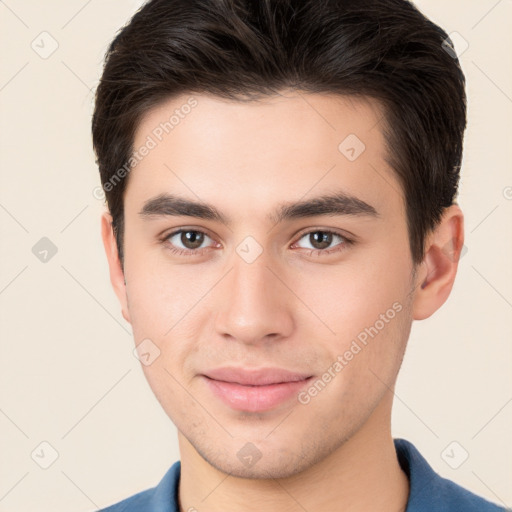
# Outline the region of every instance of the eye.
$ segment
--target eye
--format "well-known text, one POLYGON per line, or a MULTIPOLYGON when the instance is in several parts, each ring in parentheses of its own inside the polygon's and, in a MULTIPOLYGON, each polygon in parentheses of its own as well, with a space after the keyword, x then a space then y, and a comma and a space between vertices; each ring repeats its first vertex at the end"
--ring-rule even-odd
POLYGON ((204 245, 208 240, 213 241, 207 234, 199 230, 187 229, 181 229, 171 233, 164 238, 164 241, 171 245, 171 250, 178 253, 197 252, 201 249, 209 247, 209 244, 204 245))
MULTIPOLYGON (((182 228, 167 235, 162 239, 162 243, 174 254, 188 256, 199 255, 213 247, 215 241, 204 232, 200 230, 182 228)), ((344 250, 348 245, 352 245, 354 242, 345 236, 330 230, 320 229, 304 233, 292 247, 296 247, 308 250, 310 255, 314 254, 320 256, 344 250), (305 245, 301 245, 301 240, 305 240, 305 245)))
POLYGON ((299 240, 294 245, 304 249, 308 249, 313 253, 330 253, 335 251, 342 250, 344 246, 352 244, 353 242, 344 236, 343 236, 338 233, 328 230, 315 230, 303 234, 299 240), (300 245, 300 240, 306 240, 306 245, 300 245), (338 242, 333 247, 333 242, 338 242))

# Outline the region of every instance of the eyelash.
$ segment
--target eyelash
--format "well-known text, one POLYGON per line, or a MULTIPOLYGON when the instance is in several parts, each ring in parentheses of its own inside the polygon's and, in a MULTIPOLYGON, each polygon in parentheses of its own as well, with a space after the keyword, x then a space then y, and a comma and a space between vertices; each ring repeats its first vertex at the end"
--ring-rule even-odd
MULTIPOLYGON (((313 256, 328 255, 337 252, 343 251, 346 247, 354 244, 355 241, 335 231, 327 229, 314 229, 302 233, 293 245, 306 236, 315 233, 325 233, 334 235, 340 237, 343 241, 329 249, 304 249, 309 251, 308 256, 313 256)), ((206 232, 196 229, 184 229, 182 228, 165 235, 161 240, 161 244, 162 242, 172 254, 183 256, 197 256, 202 254, 206 251, 211 248, 210 246, 197 249, 180 249, 175 247, 170 244, 169 239, 178 234, 186 232, 191 232, 203 234, 208 237, 211 238, 206 232)))
POLYGON ((301 248, 305 251, 309 251, 307 253, 308 256, 323 256, 344 251, 350 246, 354 244, 354 240, 353 240, 342 234, 333 230, 325 229, 314 229, 302 233, 299 237, 297 241, 293 245, 306 236, 315 233, 331 234, 340 238, 341 242, 332 247, 328 249, 307 249, 301 248))

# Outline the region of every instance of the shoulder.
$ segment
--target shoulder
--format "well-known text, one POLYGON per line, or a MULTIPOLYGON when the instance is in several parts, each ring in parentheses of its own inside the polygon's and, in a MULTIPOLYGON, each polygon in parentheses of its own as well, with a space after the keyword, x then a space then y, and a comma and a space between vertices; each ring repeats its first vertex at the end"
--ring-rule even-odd
POLYGON ((152 510, 149 508, 154 492, 154 488, 152 488, 138 493, 119 502, 100 510, 99 512, 124 512, 147 511, 152 510))
POLYGON ((161 480, 155 487, 142 491, 108 507, 100 510, 97 512, 179 512, 177 501, 178 493, 178 486, 180 474, 180 461, 178 461, 170 467, 161 480))
POLYGON ((410 494, 406 512, 424 512, 434 510, 438 512, 502 512, 506 509, 488 501, 467 490, 450 480, 442 477, 436 473, 412 443, 402 439, 394 439, 395 445, 399 462, 403 470, 408 476, 410 483, 410 494))
POLYGON ((504 512, 506 509, 488 501, 481 497, 476 495, 451 481, 447 479, 440 478, 439 490, 441 498, 445 503, 448 511, 482 512, 504 512))

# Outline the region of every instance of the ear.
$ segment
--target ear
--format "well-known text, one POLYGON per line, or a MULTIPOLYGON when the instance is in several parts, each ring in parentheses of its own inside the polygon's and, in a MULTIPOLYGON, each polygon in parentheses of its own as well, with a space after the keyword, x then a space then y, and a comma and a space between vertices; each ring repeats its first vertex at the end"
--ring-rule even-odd
POLYGON ((110 275, 110 280, 116 295, 121 305, 122 314, 125 320, 131 323, 128 311, 125 277, 119 257, 116 239, 113 231, 112 220, 112 216, 108 211, 102 214, 101 223, 101 230, 102 238, 108 262, 110 275))
POLYGON ((453 286, 464 241, 464 219, 463 214, 459 206, 454 204, 446 209, 439 224, 430 234, 427 238, 424 258, 417 273, 414 293, 413 310, 413 320, 421 320, 427 318, 442 306, 447 299, 453 286))

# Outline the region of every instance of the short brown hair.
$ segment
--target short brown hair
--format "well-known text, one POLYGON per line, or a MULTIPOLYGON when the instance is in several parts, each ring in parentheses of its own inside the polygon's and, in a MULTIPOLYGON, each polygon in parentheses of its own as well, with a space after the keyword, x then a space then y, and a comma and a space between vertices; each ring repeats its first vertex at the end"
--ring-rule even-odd
POLYGON ((150 108, 179 94, 188 92, 207 93, 234 100, 277 94, 286 89, 376 98, 386 111, 383 123, 389 163, 398 176, 404 192, 411 254, 415 264, 423 260, 425 235, 438 224, 444 209, 453 204, 457 192, 466 118, 465 78, 448 35, 419 11, 407 0, 149 0, 119 32, 106 52, 104 71, 97 89, 92 126, 93 143, 108 207, 111 212, 121 263, 123 259, 123 198, 128 176, 126 172, 115 186, 106 186, 120 169, 125 169, 133 150, 134 135, 141 118, 150 108))

